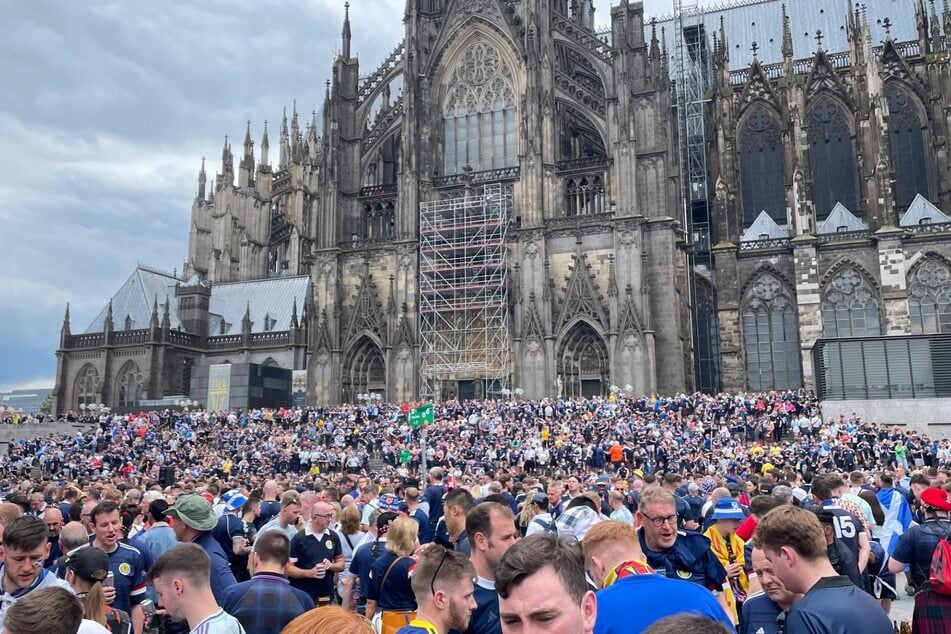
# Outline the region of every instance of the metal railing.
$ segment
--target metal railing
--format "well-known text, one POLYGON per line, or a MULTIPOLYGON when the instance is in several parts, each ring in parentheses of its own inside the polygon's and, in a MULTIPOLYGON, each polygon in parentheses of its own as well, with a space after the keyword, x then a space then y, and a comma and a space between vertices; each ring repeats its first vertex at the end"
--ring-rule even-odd
POLYGON ((436 177, 433 180, 433 187, 437 188, 463 185, 467 183, 476 183, 483 184, 518 179, 521 169, 517 166, 496 169, 476 172, 462 173, 452 175, 436 177))
POLYGON ((789 248, 790 240, 787 236, 782 238, 773 238, 739 242, 739 251, 752 251, 774 249, 784 249, 789 248))

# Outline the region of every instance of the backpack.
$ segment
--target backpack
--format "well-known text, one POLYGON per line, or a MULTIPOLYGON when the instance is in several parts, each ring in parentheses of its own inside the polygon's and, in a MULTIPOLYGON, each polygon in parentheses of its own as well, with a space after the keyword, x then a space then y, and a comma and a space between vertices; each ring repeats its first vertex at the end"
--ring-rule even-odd
POLYGON ((943 596, 951 596, 951 543, 946 532, 935 548, 929 573, 929 586, 932 591, 943 596))

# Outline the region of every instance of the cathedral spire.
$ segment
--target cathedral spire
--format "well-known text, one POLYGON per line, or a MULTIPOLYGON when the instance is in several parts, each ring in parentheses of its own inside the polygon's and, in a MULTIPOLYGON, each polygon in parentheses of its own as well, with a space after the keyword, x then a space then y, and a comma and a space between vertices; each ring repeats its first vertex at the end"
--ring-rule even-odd
POLYGON ((114 330, 113 309, 113 303, 111 298, 110 298, 104 323, 104 332, 111 332, 114 330))
POLYGON ((247 120, 246 127, 246 135, 244 141, 244 158, 248 160, 253 158, 253 142, 251 138, 250 129, 250 120, 247 120))
POLYGON ((350 59, 351 47, 351 29, 349 17, 349 11, 350 5, 349 1, 344 3, 345 12, 345 16, 343 24, 341 36, 342 36, 342 50, 341 54, 344 59, 350 59))
POLYGON ((298 312, 296 297, 296 295, 293 299, 292 312, 290 327, 293 330, 299 329, 298 312))
POLYGON ((279 159, 280 163, 279 168, 285 168, 290 159, 290 147, 287 115, 285 106, 283 113, 282 123, 280 133, 280 154, 279 159))
POLYGON ((161 328, 165 331, 170 330, 170 300, 168 295, 166 295, 166 300, 164 304, 163 311, 163 315, 161 324, 161 328))
POLYGON ((268 163, 268 155, 269 145, 267 123, 267 119, 264 122, 264 128, 261 143, 261 157, 260 164, 265 167, 268 163))
POLYGON ((785 3, 782 6, 782 25, 783 31, 782 48, 782 52, 784 59, 792 60, 794 54, 793 43, 791 32, 789 17, 787 13, 785 3))
POLYGON ((204 201, 206 194, 206 184, 207 180, 205 168, 205 158, 203 155, 198 181, 198 198, 204 201))
POLYGON ((649 58, 656 61, 660 58, 660 50, 657 35, 657 22, 656 18, 652 18, 651 23, 651 38, 649 58))
POLYGON ((67 303, 62 326, 61 330, 61 334, 66 336, 70 335, 70 307, 69 303, 67 303))
POLYGON ((157 294, 153 297, 153 304, 150 317, 149 327, 150 331, 154 331, 158 329, 159 325, 157 294))

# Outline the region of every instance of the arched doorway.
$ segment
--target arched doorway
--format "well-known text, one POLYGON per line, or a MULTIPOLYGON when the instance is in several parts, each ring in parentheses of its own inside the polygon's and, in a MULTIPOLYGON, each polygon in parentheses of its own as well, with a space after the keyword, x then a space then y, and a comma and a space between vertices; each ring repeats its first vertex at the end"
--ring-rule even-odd
POLYGON ((363 336, 352 346, 344 361, 342 381, 342 398, 345 403, 357 403, 359 394, 365 394, 374 393, 379 395, 381 400, 385 400, 386 374, 384 357, 379 347, 368 336, 363 336))
POLYGON ((573 326, 564 337, 559 350, 557 371, 563 397, 587 397, 600 396, 606 393, 609 382, 609 360, 606 345, 601 337, 588 322, 581 321, 573 326))

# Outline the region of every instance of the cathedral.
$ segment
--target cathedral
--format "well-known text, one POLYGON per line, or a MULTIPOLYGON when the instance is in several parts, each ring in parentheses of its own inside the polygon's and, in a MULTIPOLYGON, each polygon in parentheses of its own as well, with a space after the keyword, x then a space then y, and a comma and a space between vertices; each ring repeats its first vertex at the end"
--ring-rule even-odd
POLYGON ((909 337, 947 332, 951 316, 951 186, 947 150, 951 101, 951 11, 915 0, 869 2, 863 9, 802 0, 792 16, 777 0, 753 0, 646 22, 641 3, 624 0, 610 9, 610 28, 597 29, 592 0, 407 0, 404 38, 376 69, 363 69, 352 50, 349 9, 320 114, 302 122, 295 104, 275 131, 263 124, 257 144, 250 122, 240 148, 225 140, 219 168, 210 180, 202 163, 183 270, 169 273, 140 266, 83 334, 71 334, 68 309, 61 336, 54 398, 59 412, 94 403, 123 409, 175 395, 206 402, 209 381, 196 369, 228 363, 281 368, 306 378, 306 401, 321 404, 375 400, 580 396, 728 389, 813 388, 843 374, 850 351, 822 347, 843 340, 913 345, 909 337))

